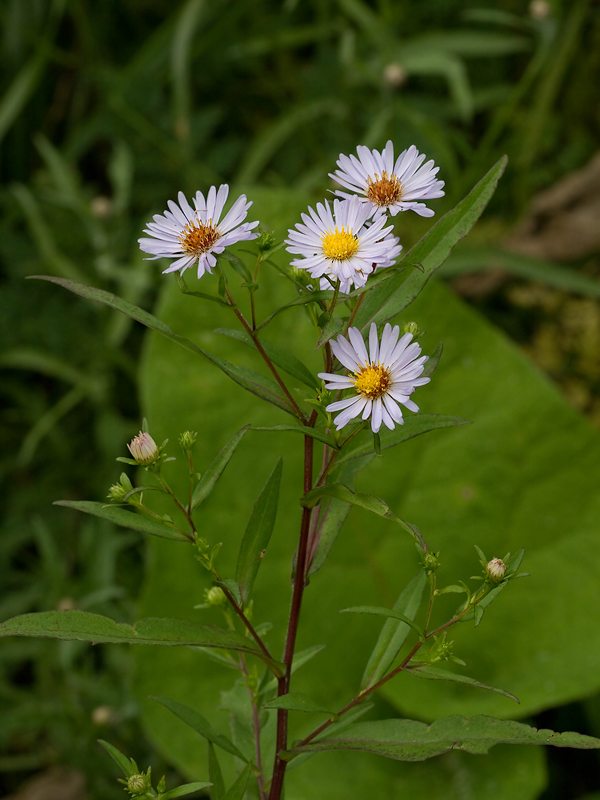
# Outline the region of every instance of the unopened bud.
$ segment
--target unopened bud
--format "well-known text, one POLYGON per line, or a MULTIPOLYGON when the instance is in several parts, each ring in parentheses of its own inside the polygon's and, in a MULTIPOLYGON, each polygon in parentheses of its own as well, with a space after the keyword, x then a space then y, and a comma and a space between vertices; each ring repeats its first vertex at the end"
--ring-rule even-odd
POLYGON ((213 587, 207 590, 205 594, 207 603, 212 606, 223 606, 226 602, 226 597, 224 591, 219 587, 213 587))
POLYGON ((149 433, 140 431, 138 435, 128 444, 128 448, 134 460, 139 464, 149 464, 155 461, 159 455, 159 449, 149 433))
POLYGON ((127 790, 133 794, 141 794, 147 791, 148 785, 147 776, 140 774, 134 774, 127 779, 127 790))
POLYGON ((495 582, 499 582, 503 580, 506 574, 506 565, 502 559, 494 558, 486 564, 486 573, 490 579, 495 582))
POLYGON ((408 78, 408 73, 404 67, 396 62, 387 64, 383 71, 383 77, 384 83, 392 88, 399 88, 405 84, 408 78))
POLYGON ((404 324, 402 328, 402 333, 403 335, 408 333, 412 334, 413 338, 415 339, 423 333, 416 322, 411 321, 404 324))
POLYGON ((179 440, 181 446, 184 451, 190 451, 195 443, 197 438, 197 432, 185 431, 180 435, 179 440))
POLYGON ((261 230, 259 236, 256 241, 256 243, 260 252, 267 252, 273 248, 276 243, 276 238, 275 234, 269 231, 261 230))

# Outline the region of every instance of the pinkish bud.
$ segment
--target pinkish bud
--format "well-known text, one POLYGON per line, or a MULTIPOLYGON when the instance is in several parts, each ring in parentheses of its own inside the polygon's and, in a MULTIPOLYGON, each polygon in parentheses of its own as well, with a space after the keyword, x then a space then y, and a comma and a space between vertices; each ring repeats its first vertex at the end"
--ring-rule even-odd
POLYGON ((488 562, 486 569, 487 574, 490 579, 495 582, 499 582, 503 580, 506 574, 506 565, 502 559, 494 558, 488 562))
POLYGON ((140 431, 138 435, 128 444, 128 448, 134 460, 139 464, 149 464, 156 460, 159 455, 159 449, 149 433, 140 431))

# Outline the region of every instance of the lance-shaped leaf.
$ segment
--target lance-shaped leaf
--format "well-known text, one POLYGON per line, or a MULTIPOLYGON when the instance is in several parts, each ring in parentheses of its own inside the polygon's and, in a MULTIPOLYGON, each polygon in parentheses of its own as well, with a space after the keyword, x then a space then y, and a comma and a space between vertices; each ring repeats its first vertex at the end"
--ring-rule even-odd
MULTIPOLYGON (((426 414, 417 414, 417 415, 405 417, 403 425, 396 426, 392 431, 386 430, 380 433, 380 440, 381 450, 388 449, 417 436, 433 430, 469 424, 469 420, 463 418, 448 415, 426 414)), ((370 431, 366 431, 365 441, 353 442, 351 447, 343 448, 341 453, 337 460, 338 464, 373 453, 373 439, 370 431)))
MULTIPOLYGON (((302 666, 325 648, 325 645, 316 645, 294 654, 292 663, 291 672, 292 675, 302 666)), ((277 688, 278 680, 266 673, 265 678, 260 687, 259 685, 259 695, 277 688)))
POLYGON ((92 501, 56 501, 52 504, 70 508, 99 517, 117 525, 162 538, 187 542, 191 541, 191 536, 188 536, 183 532, 158 521, 154 521, 142 516, 119 507, 107 506, 103 503, 92 501))
POLYGON ((255 503, 240 547, 236 572, 236 580, 239 585, 244 602, 248 601, 265 550, 270 540, 274 525, 277 511, 282 468, 282 459, 280 458, 268 479, 261 493, 255 503))
MULTIPOLYGON (((403 645, 410 630, 410 626, 400 619, 388 618, 384 624, 376 645, 368 661, 361 683, 361 690, 369 688, 377 683, 388 671, 403 645)), ((394 611, 399 613, 410 620, 414 620, 421 603, 424 588, 427 582, 425 571, 421 569, 400 595, 394 607, 394 611)))
POLYGON ((111 744, 103 740, 99 739, 98 742, 109 754, 120 767, 128 778, 139 772, 138 768, 134 760, 127 757, 111 744))
POLYGON ((160 696, 151 696, 151 698, 159 702, 208 741, 245 762, 249 761, 232 742, 225 736, 214 730, 208 721, 200 713, 186 705, 166 697, 160 696))
MULTIPOLYGON (((311 552, 311 558, 309 576, 317 572, 324 564, 350 511, 351 505, 347 502, 334 498, 328 498, 327 502, 321 504, 316 534, 317 540, 311 552)), ((339 474, 339 482, 353 490, 356 476, 374 457, 370 455, 360 459, 355 459, 347 464, 343 464, 339 474)))
MULTIPOLYGON (((275 316, 284 311, 291 308, 307 304, 312 302, 319 303, 319 307, 322 309, 321 302, 326 303, 332 300, 334 294, 333 290, 319 290, 312 292, 307 292, 289 303, 280 307, 265 319, 256 329, 260 330, 269 324, 275 316)), ((347 295, 342 295, 341 292, 338 296, 338 300, 347 299, 347 295)))
POLYGON ((209 740, 208 745, 208 766, 209 778, 212 783, 213 788, 211 794, 211 800, 222 800, 222 798, 225 793, 225 787, 221 769, 215 750, 214 745, 209 740))
POLYGON ((184 337, 173 332, 169 326, 153 315, 113 294, 97 288, 91 287, 68 280, 51 276, 29 276, 56 283, 81 296, 106 305, 121 312, 149 328, 157 331, 167 338, 193 353, 201 356, 216 366, 241 387, 294 416, 297 416, 275 382, 250 369, 235 365, 203 349, 184 337))
POLYGON ((327 486, 316 488, 307 493, 300 501, 302 506, 312 508, 320 502, 323 497, 332 497, 345 502, 365 509, 377 515, 394 521, 418 541, 420 545, 424 547, 424 541, 417 527, 410 523, 406 522, 393 513, 385 501, 372 495, 357 493, 340 483, 335 483, 327 486))
POLYGON ((283 709, 313 713, 323 713, 329 716, 335 716, 335 713, 323 706, 314 702, 311 698, 304 694, 300 693, 290 693, 276 698, 263 704, 263 709, 283 709))
POLYGON ((194 783, 185 784, 168 791, 160 795, 161 800, 169 800, 187 795, 205 788, 212 786, 212 783, 208 782, 192 782, 194 783))
POLYGON ((53 611, 27 614, 15 617, 0 624, 0 637, 12 635, 55 638, 66 640, 88 641, 94 643, 124 643, 140 645, 199 646, 242 651, 256 656, 262 660, 277 674, 281 674, 280 666, 264 655, 254 641, 234 631, 192 621, 166 618, 145 618, 132 625, 116 622, 104 616, 77 610, 67 611, 53 611))
POLYGON ((600 749, 600 739, 569 732, 557 733, 550 730, 538 730, 525 724, 481 715, 468 719, 457 715, 438 720, 429 726, 418 721, 403 719, 391 719, 372 722, 359 722, 349 727, 342 733, 292 749, 293 753, 320 752, 331 750, 358 750, 372 753, 403 761, 421 761, 454 749, 482 755, 497 743, 550 745, 582 749, 600 749))
MULTIPOLYGON (((260 343, 270 360, 275 364, 280 367, 290 375, 311 388, 315 389, 319 389, 321 385, 320 381, 316 377, 300 360, 283 348, 261 338, 260 343)), ((229 337, 241 342, 254 349, 257 349, 255 342, 251 336, 246 332, 235 329, 217 328, 215 332, 229 337)))
POLYGON ((494 692, 520 703, 519 699, 513 694, 509 692, 478 681, 472 678, 425 664, 424 665, 407 668, 404 673, 425 679, 434 680, 441 680, 466 684, 479 688, 494 692))
POLYGON ((420 637, 423 636, 423 631, 413 620, 398 611, 383 607, 366 605, 364 606, 359 606, 342 609, 340 613, 356 613, 373 615, 385 617, 393 620, 397 620, 407 625, 417 632, 420 637))
POLYGON ((482 213, 493 194, 507 164, 507 157, 503 156, 466 197, 457 206, 438 221, 428 232, 407 254, 403 260, 402 266, 419 265, 416 269, 392 272, 388 280, 380 284, 367 294, 357 313, 354 325, 362 330, 373 321, 380 324, 394 317, 410 304, 424 287, 431 276, 446 260, 455 244, 469 232, 482 213))
POLYGON ((223 473, 233 454, 246 433, 250 429, 249 425, 240 429, 226 444, 211 463, 207 471, 203 474, 201 479, 195 489, 192 498, 192 509, 196 508, 209 496, 217 482, 223 473))
POLYGON ((320 441, 334 449, 338 449, 333 437, 322 430, 313 428, 308 426, 294 425, 275 425, 277 426, 265 427, 254 427, 251 429, 258 431, 270 432, 289 431, 303 434, 320 441))
POLYGON ((226 792, 223 796, 222 800, 243 800, 245 793, 251 768, 251 764, 247 764, 236 780, 226 792))

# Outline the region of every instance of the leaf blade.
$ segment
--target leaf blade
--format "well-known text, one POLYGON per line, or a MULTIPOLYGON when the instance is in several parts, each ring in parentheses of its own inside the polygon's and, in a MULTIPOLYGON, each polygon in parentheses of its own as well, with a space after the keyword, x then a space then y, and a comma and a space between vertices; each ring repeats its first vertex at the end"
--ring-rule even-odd
POLYGON ((183 542, 189 542, 190 538, 183 533, 161 524, 148 519, 142 516, 118 507, 110 506, 94 501, 56 501, 52 504, 74 509, 106 520, 116 525, 163 538, 183 542))

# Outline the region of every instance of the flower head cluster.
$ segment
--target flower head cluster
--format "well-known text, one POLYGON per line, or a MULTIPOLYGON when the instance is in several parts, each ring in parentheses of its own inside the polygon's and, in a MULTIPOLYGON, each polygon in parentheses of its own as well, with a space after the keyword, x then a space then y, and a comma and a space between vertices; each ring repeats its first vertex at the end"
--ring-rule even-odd
POLYGON ((391 226, 385 228, 386 218, 382 215, 369 226, 365 224, 371 216, 370 210, 355 197, 347 201, 333 200, 333 213, 327 201, 317 204, 316 212, 309 207, 309 214, 302 214, 303 224, 296 224, 296 230, 289 230, 287 251, 303 256, 291 262, 291 266, 306 269, 314 279, 319 277, 321 289, 331 288, 331 281, 339 279, 341 292, 348 292, 353 284, 358 287, 364 286, 369 275, 378 267, 386 267, 392 264, 402 248, 391 232, 391 226))
POLYGON ((433 212, 421 201, 442 197, 444 183, 436 178, 438 170, 431 160, 424 164, 425 157, 413 146, 402 152, 395 161, 393 143, 389 141, 383 151, 371 150, 365 146, 357 147, 357 156, 341 154, 337 162, 338 169, 329 176, 344 188, 335 192, 341 199, 334 200, 333 215, 328 203, 318 204, 316 212, 311 207, 294 230, 290 229, 286 241, 288 252, 302 256, 291 263, 293 267, 307 270, 312 277, 320 278, 320 288, 325 289, 337 281, 341 290, 346 293, 354 286, 359 288, 365 285, 368 276, 378 268, 392 266, 402 249, 390 227, 384 227, 387 220, 386 211, 395 216, 398 212, 410 209, 423 216, 432 216, 433 212))
POLYGON ((412 333, 406 333, 400 338, 400 326, 385 325, 380 343, 376 325, 372 322, 369 334, 369 353, 358 328, 348 328, 348 339, 341 335, 331 342, 332 353, 351 374, 345 375, 320 373, 319 377, 326 381, 326 388, 336 390, 353 389, 354 393, 349 397, 334 402, 327 406, 326 411, 341 412, 334 420, 338 431, 351 420, 360 415, 364 421, 370 417, 372 431, 377 434, 382 423, 392 431, 396 424, 404 424, 401 405, 416 413, 420 408, 409 398, 417 387, 429 383, 430 377, 421 377, 428 357, 420 355, 421 347, 413 341, 412 333))
POLYGON ((164 257, 177 259, 163 273, 178 272, 182 273, 198 261, 198 279, 206 272, 211 273, 216 263, 216 255, 222 253, 225 248, 240 241, 252 239, 258 235, 251 230, 258 225, 258 221, 248 223, 244 222, 251 204, 243 194, 238 198, 222 221, 220 220, 230 187, 224 183, 218 189, 211 187, 206 197, 198 190, 194 199, 194 209, 190 205, 182 191, 178 194, 178 204, 168 200, 168 210, 162 215, 154 215, 144 232, 153 238, 141 238, 137 241, 143 251, 151 254, 152 259, 164 257))

